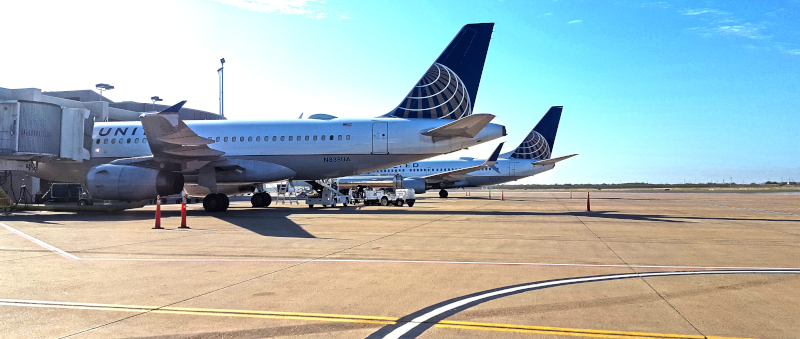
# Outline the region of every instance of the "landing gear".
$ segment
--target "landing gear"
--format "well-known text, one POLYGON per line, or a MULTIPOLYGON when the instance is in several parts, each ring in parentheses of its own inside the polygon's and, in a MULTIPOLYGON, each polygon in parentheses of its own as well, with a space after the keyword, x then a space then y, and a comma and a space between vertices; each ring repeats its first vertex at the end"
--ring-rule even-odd
POLYGON ((267 207, 271 204, 272 200, 271 196, 267 193, 255 193, 251 198, 251 203, 253 207, 267 207))
POLYGON ((203 200, 203 205, 204 209, 208 212, 220 212, 225 211, 228 209, 230 202, 229 198, 226 195, 218 193, 213 193, 206 196, 203 200))
POLYGON ((414 203, 415 203, 415 199, 407 199, 406 202, 407 203, 409 207, 413 207, 414 203))
POLYGON ((448 192, 446 190, 442 189, 439 192, 440 199, 441 198, 447 198, 448 196, 448 192))

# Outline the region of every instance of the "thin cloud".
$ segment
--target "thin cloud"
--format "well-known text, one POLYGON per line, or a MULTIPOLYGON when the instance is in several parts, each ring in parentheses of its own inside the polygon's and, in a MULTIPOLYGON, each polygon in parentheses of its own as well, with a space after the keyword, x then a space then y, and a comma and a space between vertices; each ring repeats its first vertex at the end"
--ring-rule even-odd
POLYGON ((795 55, 800 56, 800 49, 791 49, 793 50, 789 50, 783 51, 786 53, 791 55, 795 55))
POLYGON ((353 19, 352 17, 345 14, 342 14, 339 18, 339 19, 346 20, 353 19))
POLYGON ((772 37, 764 33, 767 27, 765 25, 746 22, 736 17, 731 13, 717 9, 707 8, 699 8, 697 9, 689 9, 678 11, 681 15, 696 17, 708 23, 707 25, 688 29, 699 35, 705 37, 716 35, 738 36, 750 39, 764 39, 772 37))
POLYGON ((649 7, 654 8, 658 8, 665 9, 670 7, 672 5, 666 2, 649 2, 647 3, 643 3, 642 2, 641 7, 645 8, 649 7))
POLYGON ((567 22, 567 24, 581 24, 582 22, 582 20, 574 20, 567 22))
POLYGON ((324 18, 327 14, 322 12, 318 13, 313 6, 316 0, 211 0, 245 10, 266 13, 276 13, 292 15, 302 15, 319 18, 324 18))

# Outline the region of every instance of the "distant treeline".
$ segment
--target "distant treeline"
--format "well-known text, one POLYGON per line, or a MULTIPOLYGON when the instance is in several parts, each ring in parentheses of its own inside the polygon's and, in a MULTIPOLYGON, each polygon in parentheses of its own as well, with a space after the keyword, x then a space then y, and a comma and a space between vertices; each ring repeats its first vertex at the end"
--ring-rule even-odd
POLYGON ((750 188, 775 188, 783 186, 790 186, 788 187, 798 186, 798 182, 785 182, 781 183, 769 181, 763 183, 740 184, 732 183, 699 183, 667 184, 643 183, 640 182, 609 184, 605 183, 601 184, 533 184, 511 185, 499 185, 493 187, 495 188, 520 189, 616 189, 635 189, 640 188, 644 189, 657 188, 750 188))

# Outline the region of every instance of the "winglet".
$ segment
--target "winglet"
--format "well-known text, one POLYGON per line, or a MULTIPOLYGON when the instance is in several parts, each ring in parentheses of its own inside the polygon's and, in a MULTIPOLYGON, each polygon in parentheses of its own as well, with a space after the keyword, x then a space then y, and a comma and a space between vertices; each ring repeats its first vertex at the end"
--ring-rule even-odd
POLYGON ((182 106, 188 101, 184 100, 160 112, 161 113, 178 113, 179 111, 182 107, 182 106))
POLYGON ((500 143, 491 155, 487 161, 487 163, 489 162, 496 163, 503 145, 504 145, 504 142, 500 143))

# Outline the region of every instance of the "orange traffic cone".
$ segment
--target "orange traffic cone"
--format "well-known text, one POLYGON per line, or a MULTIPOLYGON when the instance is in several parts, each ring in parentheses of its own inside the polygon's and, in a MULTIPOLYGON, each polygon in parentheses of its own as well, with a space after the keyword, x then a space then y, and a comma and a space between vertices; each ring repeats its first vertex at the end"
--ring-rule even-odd
POLYGON ((505 191, 501 190, 501 201, 504 201, 504 192, 505 191))
POLYGON ((184 193, 182 200, 181 215, 181 225, 179 228, 185 229, 189 229, 189 228, 186 223, 186 201, 187 197, 184 193))
POLYGON ((591 193, 587 192, 587 212, 590 212, 591 211, 590 206, 590 194, 591 193))
POLYGON ((159 194, 157 197, 155 219, 155 225, 152 229, 163 229, 163 227, 161 227, 161 199, 159 194))

